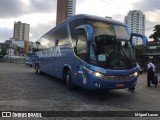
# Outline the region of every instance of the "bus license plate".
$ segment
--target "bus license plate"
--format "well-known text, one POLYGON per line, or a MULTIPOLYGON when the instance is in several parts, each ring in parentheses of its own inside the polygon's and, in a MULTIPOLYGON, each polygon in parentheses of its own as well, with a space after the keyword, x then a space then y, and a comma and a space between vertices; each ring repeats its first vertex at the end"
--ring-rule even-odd
POLYGON ((116 87, 124 87, 124 84, 122 83, 118 83, 117 82, 116 87))

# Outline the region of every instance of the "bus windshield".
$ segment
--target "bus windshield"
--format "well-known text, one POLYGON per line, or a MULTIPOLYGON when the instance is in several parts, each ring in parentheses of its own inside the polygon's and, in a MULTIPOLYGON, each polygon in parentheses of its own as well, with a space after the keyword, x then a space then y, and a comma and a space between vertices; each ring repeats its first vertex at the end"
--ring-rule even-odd
POLYGON ((88 25, 89 23, 93 28, 94 34, 93 38, 94 38, 93 42, 90 45, 90 61, 99 66, 109 69, 128 69, 132 68, 135 63, 135 53, 134 49, 129 40, 130 38, 130 34, 128 31, 127 27, 120 25, 115 25, 110 23, 98 22, 92 21, 88 21, 88 25))

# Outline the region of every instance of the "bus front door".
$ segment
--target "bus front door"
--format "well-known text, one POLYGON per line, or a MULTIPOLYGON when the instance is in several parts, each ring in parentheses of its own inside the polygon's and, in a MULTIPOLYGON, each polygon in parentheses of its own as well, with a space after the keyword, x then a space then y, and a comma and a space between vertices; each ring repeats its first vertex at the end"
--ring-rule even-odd
POLYGON ((88 43, 86 37, 86 32, 84 31, 82 31, 77 34, 77 39, 75 51, 76 55, 75 59, 74 64, 75 71, 73 72, 76 72, 76 79, 80 85, 86 84, 86 78, 84 68, 83 66, 86 66, 87 62, 86 63, 88 56, 87 58, 88 52, 88 43))
POLYGON ((76 82, 75 80, 76 84, 77 84, 81 86, 84 86, 82 85, 87 84, 87 83, 86 79, 87 81, 86 76, 86 70, 84 70, 84 66, 85 67, 87 63, 84 61, 80 61, 79 58, 76 58, 75 62, 74 63, 74 72, 75 78, 76 82))

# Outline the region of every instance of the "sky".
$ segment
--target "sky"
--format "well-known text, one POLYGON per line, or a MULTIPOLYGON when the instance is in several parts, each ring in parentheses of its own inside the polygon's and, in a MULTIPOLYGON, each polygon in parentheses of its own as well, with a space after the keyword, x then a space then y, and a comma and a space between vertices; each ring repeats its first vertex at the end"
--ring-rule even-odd
MULTIPOLYGON (((0 0, 0 42, 3 42, 13 37, 13 33, 14 21, 20 21, 24 23, 30 24, 30 32, 29 36, 30 41, 35 41, 48 31, 54 27, 55 27, 56 23, 56 18, 57 0, 0 0)), ((155 25, 160 24, 160 0, 76 0, 76 14, 89 14, 103 17, 108 16, 118 21, 124 22, 124 18, 130 10, 140 10, 145 14, 146 18, 146 29, 145 34, 148 38, 153 32, 154 28, 155 25)))

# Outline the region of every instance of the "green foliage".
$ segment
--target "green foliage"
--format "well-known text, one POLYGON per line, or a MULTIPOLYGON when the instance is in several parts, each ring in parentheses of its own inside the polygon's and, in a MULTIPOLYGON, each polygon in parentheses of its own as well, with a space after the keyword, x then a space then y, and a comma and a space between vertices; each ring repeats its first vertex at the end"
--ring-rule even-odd
POLYGON ((157 25, 155 26, 153 31, 155 32, 149 36, 149 38, 153 38, 154 39, 154 43, 155 41, 156 43, 160 41, 160 25, 157 25))
POLYGON ((136 46, 135 48, 137 56, 138 55, 145 54, 147 50, 147 48, 145 48, 142 46, 136 46))
POLYGON ((3 46, 0 46, 0 55, 4 55, 3 56, 7 54, 6 51, 7 53, 7 48, 3 46))

